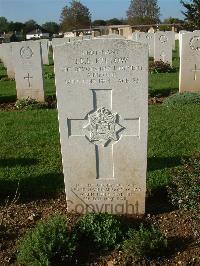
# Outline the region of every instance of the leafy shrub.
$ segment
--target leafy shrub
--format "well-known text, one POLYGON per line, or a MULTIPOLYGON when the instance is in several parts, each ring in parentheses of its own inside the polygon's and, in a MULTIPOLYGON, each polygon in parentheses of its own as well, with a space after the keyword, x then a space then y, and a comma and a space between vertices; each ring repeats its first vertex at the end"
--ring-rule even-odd
POLYGON ((167 98, 163 103, 163 105, 167 106, 176 105, 193 104, 200 104, 200 93, 192 93, 186 92, 184 93, 177 93, 167 98))
POLYGON ((13 80, 15 79, 11 79, 7 76, 1 76, 0 79, 0 81, 8 81, 13 80))
POLYGON ((66 220, 61 216, 55 216, 45 221, 39 222, 36 227, 27 233, 25 237, 21 241, 18 247, 18 252, 17 261, 26 265, 40 265, 44 266, 51 265, 66 265, 66 263, 71 261, 72 256, 75 249, 75 245, 73 239, 69 236, 69 232, 67 231, 66 220))
POLYGON ((134 229, 130 229, 128 233, 128 239, 124 241, 123 248, 123 249, 125 253, 128 257, 137 258, 151 258, 163 255, 165 252, 168 246, 168 242, 166 238, 160 231, 160 230, 153 226, 149 228, 145 228, 142 224, 139 229, 139 230, 134 229))
POLYGON ((54 79, 55 77, 54 73, 45 73, 44 76, 45 79, 54 79))
POLYGON ((118 218, 112 215, 107 214, 103 214, 99 213, 101 214, 88 214, 82 217, 76 224, 74 230, 74 232, 76 236, 77 241, 79 242, 81 246, 87 245, 88 248, 94 250, 99 250, 104 251, 109 250, 116 247, 122 240, 123 238, 123 228, 122 224, 118 218))
POLYGON ((35 99, 27 98, 28 99, 17 100, 16 104, 15 102, 15 107, 20 110, 29 110, 38 109, 42 109, 47 107, 47 104, 45 103, 41 103, 36 101, 35 99))
POLYGON ((150 62, 149 69, 150 73, 168 73, 175 72, 176 70, 176 69, 172 67, 169 63, 166 63, 160 60, 161 61, 150 62))
POLYGON ((200 203, 199 205, 200 199, 200 154, 197 154, 191 158, 183 160, 184 167, 183 167, 179 169, 173 174, 172 179, 172 183, 168 186, 168 190, 171 200, 172 204, 182 209, 187 210, 191 210, 198 214, 200 210, 200 203))

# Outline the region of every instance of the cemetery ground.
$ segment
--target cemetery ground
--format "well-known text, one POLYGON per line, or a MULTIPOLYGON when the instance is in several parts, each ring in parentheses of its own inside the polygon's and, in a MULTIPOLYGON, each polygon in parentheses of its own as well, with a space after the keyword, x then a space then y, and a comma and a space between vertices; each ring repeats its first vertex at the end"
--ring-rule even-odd
MULTIPOLYGON (((17 265, 16 258, 16 247, 18 242, 30 228, 34 227, 38 221, 43 220, 56 213, 65 215, 69 220, 69 227, 73 226, 80 217, 76 214, 66 214, 66 205, 64 189, 57 117, 53 65, 44 66, 45 90, 47 101, 46 105, 28 105, 22 102, 18 103, 18 109, 15 105, 16 98, 15 81, 7 79, 5 70, 0 63, 0 138, 1 142, 0 155, 0 194, 1 198, 0 211, 0 265, 17 265)), ((172 197, 180 207, 172 205, 170 195, 173 191, 170 187, 174 178, 185 176, 191 178, 199 174, 200 126, 200 103, 186 103, 184 100, 178 104, 165 104, 169 96, 178 92, 178 74, 179 60, 177 47, 173 59, 174 73, 149 74, 149 119, 147 193, 146 216, 137 220, 130 216, 124 221, 128 227, 140 223, 157 225, 169 241, 169 248, 163 257, 157 257, 149 259, 145 258, 140 259, 133 263, 133 259, 128 257, 118 248, 102 254, 91 252, 84 250, 77 257, 77 265, 132 265, 181 265, 199 265, 199 258, 200 254, 198 225, 194 215, 199 214, 186 209, 181 204, 181 198, 172 197)), ((195 189, 191 182, 181 189, 194 193, 189 188, 195 189)), ((188 195, 189 199, 198 201, 199 194, 188 195)))

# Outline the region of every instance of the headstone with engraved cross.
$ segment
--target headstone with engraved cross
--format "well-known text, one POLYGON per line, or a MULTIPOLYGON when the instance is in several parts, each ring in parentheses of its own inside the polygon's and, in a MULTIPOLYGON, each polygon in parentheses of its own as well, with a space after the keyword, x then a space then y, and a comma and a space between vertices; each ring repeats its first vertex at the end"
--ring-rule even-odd
POLYGON ((28 41, 26 42, 13 43, 13 60, 15 68, 15 78, 16 82, 17 98, 22 99, 30 98, 39 101, 44 102, 43 75, 42 68, 41 47, 41 43, 34 41, 28 41))
POLYGON ((65 181, 65 187, 68 207, 68 211, 84 212, 102 212, 128 214, 143 214, 145 209, 146 173, 147 155, 148 81, 148 49, 147 45, 121 39, 95 39, 68 43, 54 48, 54 57, 58 110, 62 157, 65 181))
POLYGON ((170 32, 163 32, 159 31, 154 34, 154 61, 160 61, 160 60, 171 65, 172 65, 172 50, 173 44, 172 33, 170 32))
POLYGON ((190 32, 192 33, 186 33, 181 35, 180 50, 180 67, 179 88, 179 92, 186 92, 184 91, 193 92, 200 92, 200 34, 199 34, 195 32, 194 33, 190 32))

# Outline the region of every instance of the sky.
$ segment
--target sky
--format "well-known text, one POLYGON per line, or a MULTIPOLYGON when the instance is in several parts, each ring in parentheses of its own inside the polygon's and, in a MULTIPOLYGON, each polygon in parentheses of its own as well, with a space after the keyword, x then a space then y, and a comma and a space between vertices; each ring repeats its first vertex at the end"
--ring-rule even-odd
MULTIPOLYGON (((70 0, 0 0, 0 16, 4 16, 10 21, 15 21, 24 22, 30 19, 34 19, 37 23, 41 24, 48 21, 52 21, 59 22, 60 14, 63 7, 69 4, 70 0)), ((121 18, 126 18, 126 12, 130 4, 130 0, 81 0, 82 3, 88 7, 92 15, 92 20, 100 19, 121 18)), ((161 9, 161 19, 169 17, 169 16, 174 17, 183 18, 181 12, 182 7, 179 0, 158 0, 158 3, 161 9)))

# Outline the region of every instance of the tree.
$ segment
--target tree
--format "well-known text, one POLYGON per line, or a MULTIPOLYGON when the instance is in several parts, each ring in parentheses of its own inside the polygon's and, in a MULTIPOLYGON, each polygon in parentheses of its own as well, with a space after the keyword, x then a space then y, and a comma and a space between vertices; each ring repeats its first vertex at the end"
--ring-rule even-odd
POLYGON ((70 3, 70 7, 66 6, 62 9, 60 20, 61 24, 61 30, 64 31, 71 31, 74 29, 78 29, 89 28, 91 25, 91 15, 89 9, 80 2, 81 1, 76 0, 72 0, 70 3))
POLYGON ((9 24, 9 23, 5 17, 0 17, 0 33, 8 32, 9 28, 8 30, 9 24))
POLYGON ((55 22, 46 22, 46 23, 42 25, 42 28, 48 32, 49 32, 52 37, 53 34, 57 34, 59 31, 59 25, 55 22))
POLYGON ((192 29, 199 29, 200 27, 200 0, 191 0, 190 3, 186 2, 182 0, 181 1, 181 3, 186 10, 185 12, 181 12, 185 15, 185 19, 188 23, 192 29))
POLYGON ((15 22, 11 21, 9 24, 8 28, 10 32, 11 31, 14 32, 14 31, 19 32, 23 31, 24 25, 23 23, 19 22, 15 22))
POLYGON ((26 34, 36 29, 40 28, 40 26, 36 23, 37 22, 33 20, 29 20, 25 22, 24 25, 24 33, 26 34))
POLYGON ((164 19, 163 23, 166 24, 184 24, 184 21, 178 18, 169 17, 169 18, 164 19))
POLYGON ((105 20, 96 20, 92 22, 92 26, 95 26, 93 27, 98 26, 106 26, 107 24, 105 20))
POLYGON ((160 18, 160 8, 158 5, 157 0, 131 0, 129 8, 127 12, 128 22, 130 25, 143 24, 154 24, 159 22, 160 21, 159 16, 160 18))
POLYGON ((122 25, 123 24, 122 20, 120 20, 116 18, 112 18, 112 19, 107 20, 107 25, 122 25))

